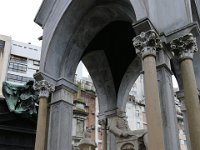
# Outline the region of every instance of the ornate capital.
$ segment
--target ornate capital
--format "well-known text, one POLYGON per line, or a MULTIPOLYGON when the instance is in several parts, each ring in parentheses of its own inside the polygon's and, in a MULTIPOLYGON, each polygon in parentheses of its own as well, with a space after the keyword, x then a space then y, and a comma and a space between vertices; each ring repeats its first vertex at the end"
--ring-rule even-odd
POLYGON ((42 80, 40 81, 35 83, 35 89, 39 91, 39 98, 42 97, 48 98, 50 93, 52 93, 55 89, 55 85, 54 87, 51 83, 50 85, 46 80, 42 80))
POLYGON ((107 119, 105 117, 104 119, 100 119, 98 120, 98 124, 105 127, 106 125, 107 127, 107 119))
POLYGON ((192 33, 188 34, 179 38, 175 39, 174 40, 170 42, 170 46, 172 50, 173 51, 175 56, 179 58, 181 61, 185 59, 193 59, 194 52, 198 51, 197 50, 196 38, 191 34, 192 33))
POLYGON ((158 34, 154 31, 152 30, 150 30, 146 32, 143 32, 139 35, 134 38, 133 39, 133 44, 136 50, 136 52, 137 54, 142 56, 143 59, 147 56, 151 55, 156 56, 156 51, 162 48, 162 43, 160 39, 159 38, 158 34))

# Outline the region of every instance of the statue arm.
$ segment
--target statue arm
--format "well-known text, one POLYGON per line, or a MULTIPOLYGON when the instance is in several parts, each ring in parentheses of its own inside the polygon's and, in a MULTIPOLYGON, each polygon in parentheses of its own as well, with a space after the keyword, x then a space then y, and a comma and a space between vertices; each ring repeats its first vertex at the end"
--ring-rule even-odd
POLYGON ((123 135, 123 131, 121 129, 117 128, 117 122, 116 118, 114 119, 112 119, 108 126, 109 131, 115 135, 119 137, 123 135))

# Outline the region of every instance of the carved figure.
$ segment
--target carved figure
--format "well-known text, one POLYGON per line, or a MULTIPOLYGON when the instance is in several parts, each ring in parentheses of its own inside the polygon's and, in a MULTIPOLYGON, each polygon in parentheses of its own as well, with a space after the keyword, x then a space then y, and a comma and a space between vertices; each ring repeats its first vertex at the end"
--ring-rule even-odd
POLYGON ((131 131, 128 125, 128 123, 126 119, 125 113, 121 111, 117 111, 117 115, 116 117, 112 117, 109 122, 108 125, 108 130, 112 133, 117 137, 121 139, 125 139, 135 137, 135 139, 137 139, 140 146, 138 147, 142 147, 138 150, 145 150, 147 146, 147 140, 146 136, 147 132, 146 130, 137 130, 131 131))
POLYGON ((38 100, 38 91, 34 90, 33 86, 35 81, 31 80, 24 85, 17 85, 7 82, 3 82, 3 94, 5 98, 7 105, 11 113, 12 112, 13 112, 17 114, 24 114, 22 113, 33 115, 33 114, 37 114, 36 105, 38 104, 36 104, 38 100))

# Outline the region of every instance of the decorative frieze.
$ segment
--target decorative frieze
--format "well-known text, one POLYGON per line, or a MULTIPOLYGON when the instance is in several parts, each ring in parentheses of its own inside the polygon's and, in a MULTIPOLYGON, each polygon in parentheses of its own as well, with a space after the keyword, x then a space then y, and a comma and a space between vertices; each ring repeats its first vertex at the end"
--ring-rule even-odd
POLYGON ((197 49, 196 38, 192 35, 194 34, 190 33, 186 35, 179 38, 175 39, 174 40, 170 42, 170 46, 172 50, 173 51, 175 56, 181 61, 185 59, 193 59, 193 56, 196 51, 197 53, 197 49))
POLYGON ((55 86, 51 84, 49 84, 46 80, 42 80, 35 83, 35 89, 38 90, 39 90, 39 98, 43 97, 48 98, 50 93, 51 93, 55 91, 55 86))
POLYGON ((158 35, 155 31, 151 30, 150 30, 146 32, 143 32, 139 35, 134 38, 133 39, 133 44, 136 50, 136 52, 139 56, 140 54, 144 60, 144 57, 151 55, 156 56, 156 51, 162 49, 162 44, 161 40, 160 40, 158 35))

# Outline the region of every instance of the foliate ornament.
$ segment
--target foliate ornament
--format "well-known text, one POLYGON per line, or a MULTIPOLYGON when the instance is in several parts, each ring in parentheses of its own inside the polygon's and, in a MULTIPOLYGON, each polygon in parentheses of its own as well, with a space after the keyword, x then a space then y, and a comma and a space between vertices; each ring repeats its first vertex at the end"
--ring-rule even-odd
POLYGON ((38 90, 39 92, 39 98, 42 97, 48 98, 50 93, 54 92, 55 90, 55 86, 51 84, 49 84, 46 80, 42 80, 40 81, 35 83, 35 90, 38 90))
POLYGON ((194 37, 192 33, 186 35, 176 39, 170 42, 170 46, 175 56, 181 60, 181 61, 185 59, 193 59, 193 57, 194 53, 198 51, 196 42, 196 38, 194 37))
POLYGON ((142 56, 143 60, 145 56, 151 55, 156 56, 156 51, 157 51, 163 48, 161 40, 160 40, 158 35, 154 30, 150 30, 146 32, 143 32, 139 35, 134 38, 133 39, 133 46, 135 47, 136 51, 137 54, 142 56))

